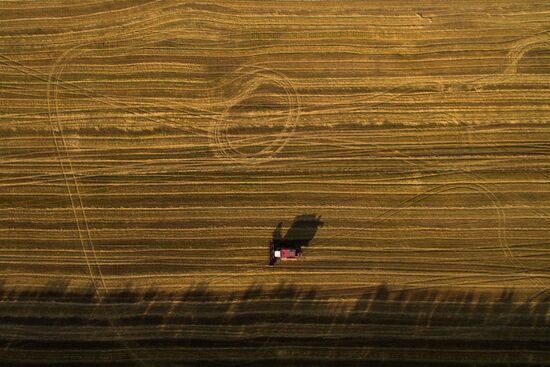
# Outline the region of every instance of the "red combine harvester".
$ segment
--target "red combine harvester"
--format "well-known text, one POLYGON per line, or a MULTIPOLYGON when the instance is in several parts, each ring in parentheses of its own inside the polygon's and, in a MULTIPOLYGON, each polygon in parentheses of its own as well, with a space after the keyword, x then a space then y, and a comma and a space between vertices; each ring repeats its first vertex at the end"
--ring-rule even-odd
POLYGON ((303 214, 295 217, 289 228, 283 237, 282 230, 283 222, 279 222, 272 233, 272 240, 268 241, 269 257, 269 265, 273 265, 279 260, 283 261, 290 260, 297 260, 303 256, 302 248, 307 247, 313 238, 319 227, 323 225, 321 217, 314 214, 303 214))
POLYGON ((285 261, 290 260, 296 260, 304 254, 300 248, 295 249, 293 248, 279 247, 275 247, 274 241, 270 240, 268 244, 269 250, 269 265, 273 265, 279 260, 285 261))

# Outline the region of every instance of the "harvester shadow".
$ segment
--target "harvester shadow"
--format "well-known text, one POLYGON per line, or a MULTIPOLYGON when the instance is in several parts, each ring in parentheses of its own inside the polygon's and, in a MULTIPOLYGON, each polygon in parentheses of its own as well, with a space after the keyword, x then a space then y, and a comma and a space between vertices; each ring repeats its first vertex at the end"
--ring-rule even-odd
POLYGON ((319 227, 323 226, 323 222, 321 221, 321 217, 314 214, 303 214, 295 217, 289 228, 284 236, 282 234, 282 230, 283 222, 279 222, 273 232, 272 237, 275 248, 286 247, 284 248, 299 249, 308 246, 313 239, 319 227))
MULTIPOLYGON (((156 288, 140 289, 128 284, 124 289, 113 291, 99 303, 92 289, 71 290, 66 282, 56 282, 43 289, 22 291, 7 288, 0 282, 0 345, 10 352, 10 365, 17 365, 14 360, 20 359, 23 366, 35 363, 54 364, 58 361, 33 361, 28 351, 44 350, 83 356, 94 365, 113 365, 101 359, 100 355, 121 349, 119 341, 111 329, 114 323, 118 328, 118 338, 126 337, 132 341, 132 346, 150 352, 151 365, 286 365, 377 365, 382 366, 423 365, 489 365, 487 356, 499 351, 499 363, 491 365, 544 365, 541 358, 548 355, 550 297, 527 301, 517 296, 514 290, 508 289, 498 294, 470 290, 440 289, 406 290, 379 284, 357 294, 336 293, 314 287, 299 287, 283 283, 274 287, 255 284, 242 291, 220 290, 202 282, 178 292, 167 292, 156 288), (349 349, 369 352, 364 354, 344 352, 349 349), (457 355, 461 356, 463 363, 452 364, 457 355), (57 337, 37 338, 37 334, 43 333, 57 337), (294 352, 298 349, 304 351, 304 356, 294 352)), ((71 365, 80 365, 75 359, 71 365)))

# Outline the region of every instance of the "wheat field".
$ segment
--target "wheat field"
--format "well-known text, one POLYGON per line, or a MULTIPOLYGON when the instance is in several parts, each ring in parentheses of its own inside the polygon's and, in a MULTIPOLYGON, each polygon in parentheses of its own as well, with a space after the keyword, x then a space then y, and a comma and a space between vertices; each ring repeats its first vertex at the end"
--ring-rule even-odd
POLYGON ((550 3, 546 1, 341 1, 1 0, 0 11, 0 365, 159 366, 205 365, 509 366, 550 364, 550 221, 550 3), (320 216, 322 222, 304 251, 304 259, 267 266, 267 243, 281 221, 283 234, 302 215, 320 216))

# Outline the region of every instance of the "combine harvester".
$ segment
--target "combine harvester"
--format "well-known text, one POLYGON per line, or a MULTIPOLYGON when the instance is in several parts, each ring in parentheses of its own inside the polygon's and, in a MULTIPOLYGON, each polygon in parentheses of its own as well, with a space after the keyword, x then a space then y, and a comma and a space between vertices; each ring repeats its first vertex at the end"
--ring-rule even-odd
POLYGON ((269 260, 268 265, 273 266, 279 260, 283 261, 292 260, 297 260, 303 256, 302 248, 307 247, 315 235, 319 227, 323 225, 321 217, 314 214, 303 214, 295 217, 284 237, 282 235, 282 221, 278 224, 273 232, 273 239, 268 242, 269 256, 269 260))
POLYGON ((276 247, 273 240, 268 241, 269 253, 269 265, 271 266, 275 264, 279 260, 285 261, 290 260, 296 260, 303 256, 303 251, 299 248, 276 247))

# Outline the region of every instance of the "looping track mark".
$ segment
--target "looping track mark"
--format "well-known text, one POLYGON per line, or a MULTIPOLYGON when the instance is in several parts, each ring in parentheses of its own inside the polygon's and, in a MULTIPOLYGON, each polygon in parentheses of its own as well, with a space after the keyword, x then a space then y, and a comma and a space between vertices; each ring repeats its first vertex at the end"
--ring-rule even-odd
POLYGON ((262 67, 252 66, 244 66, 231 73, 229 82, 230 88, 237 88, 238 95, 228 100, 227 106, 212 129, 211 138, 215 151, 219 156, 240 164, 251 165, 261 163, 271 159, 282 151, 291 138, 296 129, 300 114, 300 103, 299 96, 294 87, 286 76, 276 71, 262 67), (231 137, 229 131, 231 127, 231 118, 232 110, 238 107, 240 103, 244 103, 254 97, 254 93, 263 83, 277 87, 284 92, 284 102, 286 109, 282 115, 271 115, 267 122, 272 123, 279 120, 284 120, 282 128, 279 133, 264 136, 242 139, 238 141, 231 137), (258 149, 252 152, 244 152, 242 148, 252 146, 258 149))

